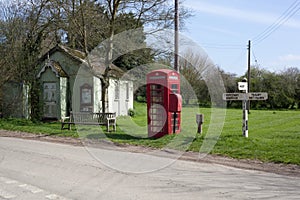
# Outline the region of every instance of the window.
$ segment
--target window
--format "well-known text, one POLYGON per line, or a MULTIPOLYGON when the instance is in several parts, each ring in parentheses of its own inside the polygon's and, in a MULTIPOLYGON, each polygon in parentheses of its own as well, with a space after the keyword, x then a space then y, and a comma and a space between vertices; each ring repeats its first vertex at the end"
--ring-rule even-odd
POLYGON ((92 112, 93 108, 93 87, 86 83, 80 87, 80 111, 88 112, 92 112))
POLYGON ((82 96, 81 103, 86 104, 91 104, 92 100, 92 96, 91 89, 87 88, 83 88, 81 92, 82 92, 82 96))
POLYGON ((115 85, 115 100, 119 100, 120 98, 120 86, 118 80, 115 85))
POLYGON ((178 93, 178 84, 172 84, 171 87, 171 91, 174 93, 178 93))
POLYGON ((126 100, 129 100, 129 83, 126 83, 126 100))

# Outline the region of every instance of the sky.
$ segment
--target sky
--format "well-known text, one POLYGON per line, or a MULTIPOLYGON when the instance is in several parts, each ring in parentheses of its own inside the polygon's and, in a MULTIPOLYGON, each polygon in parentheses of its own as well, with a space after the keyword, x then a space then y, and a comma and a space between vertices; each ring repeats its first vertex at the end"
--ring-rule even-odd
POLYGON ((296 67, 300 69, 300 0, 179 0, 180 4, 188 8, 193 10, 193 16, 186 21, 185 29, 180 32, 185 36, 188 37, 202 47, 213 62, 226 72, 235 74, 239 76, 243 75, 247 70, 248 60, 248 41, 251 40, 251 65, 256 66, 274 72, 279 72, 291 67, 296 67))

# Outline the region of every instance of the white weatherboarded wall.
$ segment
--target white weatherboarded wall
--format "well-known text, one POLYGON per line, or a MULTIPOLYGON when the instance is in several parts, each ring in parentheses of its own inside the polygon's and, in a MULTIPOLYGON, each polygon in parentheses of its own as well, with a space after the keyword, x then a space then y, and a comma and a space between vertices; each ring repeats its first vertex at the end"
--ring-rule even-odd
MULTIPOLYGON (((108 90, 108 97, 107 95, 108 103, 108 109, 106 109, 106 112, 116 112, 116 116, 128 116, 128 109, 133 109, 133 82, 131 81, 120 80, 112 78, 110 78, 110 84, 108 90)), ((81 102, 82 96, 83 98, 82 92, 80 88, 85 85, 88 85, 92 87, 93 98, 92 105, 92 112, 101 112, 102 110, 101 94, 102 90, 101 84, 101 80, 95 76, 92 75, 83 69, 79 69, 78 75, 74 85, 73 92, 73 111, 84 111, 80 108, 82 107, 81 102)))
POLYGON ((101 106, 102 108, 101 97, 102 88, 101 85, 101 80, 98 78, 94 76, 93 78, 94 92, 94 112, 100 112, 102 111, 101 106))
POLYGON ((108 92, 109 106, 109 112, 116 112, 117 116, 124 116, 128 115, 128 111, 129 109, 133 109, 133 82, 131 81, 127 81, 114 79, 110 79, 110 84, 108 92))

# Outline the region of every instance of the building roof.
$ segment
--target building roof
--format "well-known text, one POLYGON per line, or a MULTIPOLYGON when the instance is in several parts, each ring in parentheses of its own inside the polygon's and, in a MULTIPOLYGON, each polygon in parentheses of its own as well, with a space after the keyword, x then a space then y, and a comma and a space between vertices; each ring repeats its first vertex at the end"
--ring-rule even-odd
MULTIPOLYGON (((104 74, 107 67, 105 63, 104 59, 94 56, 89 56, 88 61, 90 62, 85 61, 86 64, 92 67, 92 71, 96 74, 94 75, 100 75, 100 76, 104 74)), ((112 64, 108 67, 110 67, 110 71, 108 72, 108 76, 116 78, 121 78, 124 74, 125 72, 121 69, 115 65, 113 64, 112 64)))
POLYGON ((85 57, 86 57, 84 53, 80 51, 72 49, 68 47, 59 44, 57 45, 51 49, 45 54, 40 58, 40 62, 42 62, 46 60, 53 54, 58 51, 61 52, 78 61, 81 63, 84 61, 85 57))
MULTIPOLYGON (((77 61, 81 64, 89 68, 95 75, 102 76, 105 72, 106 66, 103 58, 99 58, 95 56, 90 56, 90 54, 87 58, 84 53, 80 51, 58 44, 47 53, 39 59, 43 62, 48 59, 49 59, 50 55, 51 55, 58 51, 63 53, 70 57, 71 58, 77 61)), ((111 77, 117 78, 121 78, 124 74, 125 72, 114 64, 110 64, 110 70, 108 74, 111 77)), ((62 73, 63 74, 59 74, 63 76, 67 75, 59 64, 59 61, 51 61, 53 62, 53 66, 57 71, 62 73)))
POLYGON ((38 74, 37 77, 40 78, 41 74, 46 71, 47 68, 49 68, 55 73, 56 77, 68 77, 67 73, 65 72, 59 63, 53 60, 49 60, 51 59, 47 60, 45 64, 38 74))

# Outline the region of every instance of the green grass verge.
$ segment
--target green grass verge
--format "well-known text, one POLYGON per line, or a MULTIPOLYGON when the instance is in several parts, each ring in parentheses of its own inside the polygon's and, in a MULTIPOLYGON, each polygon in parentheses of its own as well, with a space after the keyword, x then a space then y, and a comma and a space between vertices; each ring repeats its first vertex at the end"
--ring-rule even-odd
POLYGON ((57 122, 50 122, 44 123, 40 122, 34 123, 32 121, 24 119, 14 119, 8 118, 10 119, 1 119, 0 122, 0 129, 15 131, 19 131, 37 134, 55 135, 59 136, 70 137, 78 138, 78 134, 77 131, 73 130, 70 131, 66 130, 61 130, 61 123, 57 122))
MULTIPOLYGON (((227 112, 223 130, 219 138, 217 143, 211 153, 224 155, 235 158, 246 159, 258 159, 264 161, 270 161, 278 163, 296 164, 300 165, 300 111, 270 111, 252 110, 249 116, 249 137, 245 139, 242 135, 242 111, 240 110, 228 109, 227 112)), ((202 143, 202 138, 198 139, 190 146, 190 150, 195 151, 199 151, 199 147, 202 143)))
POLYGON ((218 154, 240 159, 257 159, 263 161, 270 162, 294 164, 300 165, 300 111, 276 111, 252 110, 249 116, 249 139, 242 136, 242 109, 227 109, 223 124, 222 115, 225 110, 217 109, 188 107, 184 107, 182 113, 182 130, 180 134, 176 135, 168 135, 162 138, 156 139, 151 139, 147 138, 146 115, 147 117, 146 105, 142 103, 135 103, 135 118, 119 117, 117 121, 118 125, 116 132, 112 132, 106 133, 104 127, 100 128, 95 126, 77 126, 77 131, 60 130, 60 123, 33 123, 27 120, 13 119, 4 119, 0 120, 0 129, 29 132, 34 133, 42 133, 50 135, 54 135, 85 138, 101 140, 109 140, 118 143, 124 143, 134 145, 139 145, 156 148, 171 148, 199 152, 209 152, 213 154, 218 154), (196 112, 205 114, 205 120, 202 136, 196 133, 197 129, 195 119, 196 112), (222 131, 219 136, 218 130, 222 131), (213 115, 213 119, 209 118, 213 115), (223 129, 219 129, 223 125, 223 129))

